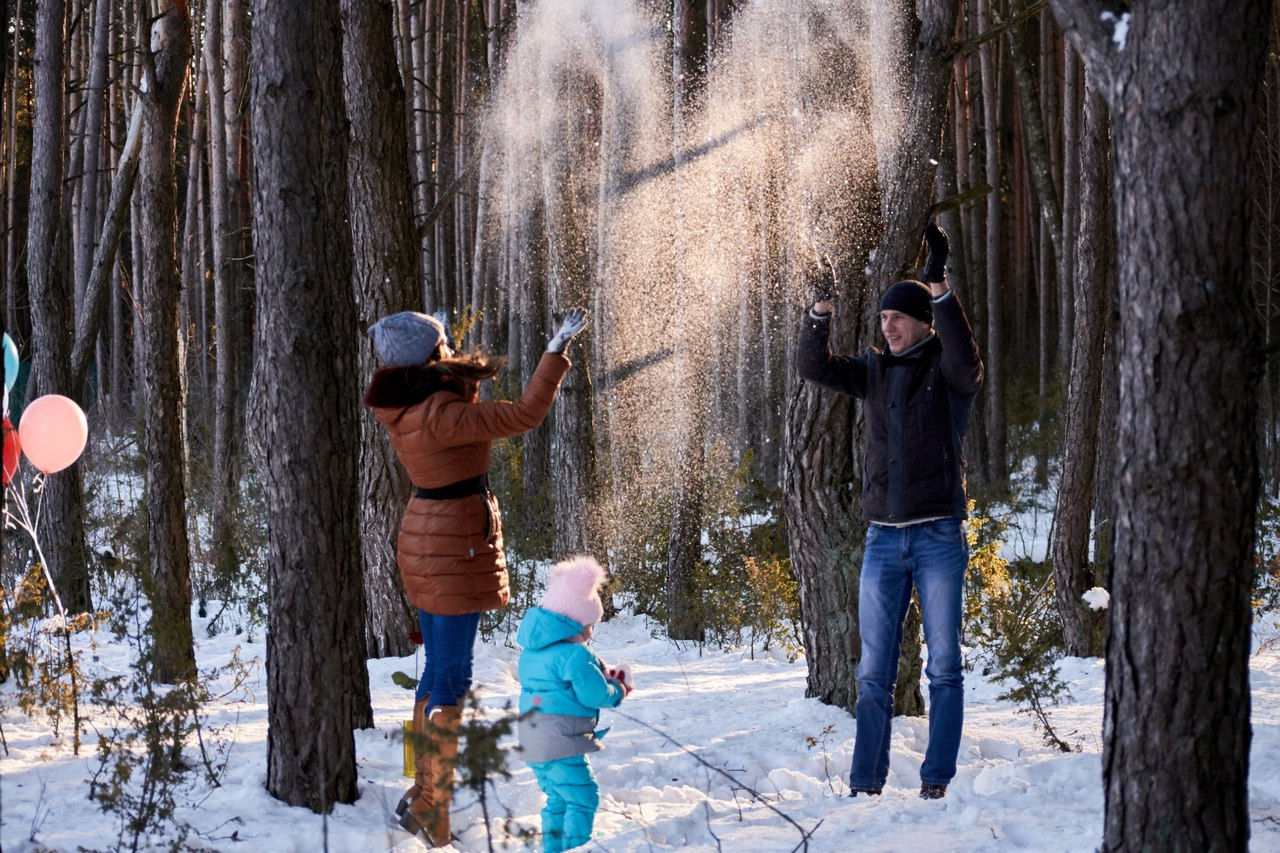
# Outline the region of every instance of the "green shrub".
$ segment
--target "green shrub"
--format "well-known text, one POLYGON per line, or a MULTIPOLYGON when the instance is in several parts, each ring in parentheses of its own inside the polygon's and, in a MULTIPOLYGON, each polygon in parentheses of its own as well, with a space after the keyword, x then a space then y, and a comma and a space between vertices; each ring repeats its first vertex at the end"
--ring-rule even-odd
POLYGON ((708 457, 707 470, 725 472, 721 478, 707 478, 704 495, 704 526, 706 542, 702 558, 695 567, 695 585, 701 596, 693 605, 693 618, 703 627, 709 644, 722 648, 736 648, 746 644, 753 654, 758 643, 765 652, 778 643, 794 658, 800 653, 798 589, 787 554, 785 531, 777 509, 782 502, 779 493, 768 491, 753 473, 753 458, 749 452, 734 463, 723 448, 714 448, 708 457))
POLYGON ((1014 703, 1034 719, 1046 742, 1064 751, 1073 750, 1055 731, 1047 709, 1070 695, 1056 664, 1062 653, 1061 621, 1056 608, 1051 562, 1020 559, 1010 563, 1000 555, 1000 538, 1008 524, 975 515, 965 524, 971 551, 964 629, 966 641, 979 647, 987 663, 983 671, 1008 688, 997 698, 1014 703))
POLYGON ((1254 559, 1254 577, 1252 603, 1255 620, 1265 614, 1280 611, 1280 503, 1265 500, 1259 508, 1256 526, 1256 537, 1254 559))

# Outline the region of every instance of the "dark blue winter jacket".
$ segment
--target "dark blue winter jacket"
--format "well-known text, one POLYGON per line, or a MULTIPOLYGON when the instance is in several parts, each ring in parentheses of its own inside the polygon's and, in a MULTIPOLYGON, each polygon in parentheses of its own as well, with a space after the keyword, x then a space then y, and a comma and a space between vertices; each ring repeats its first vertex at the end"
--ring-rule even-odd
POLYGON ((799 338, 798 366, 801 377, 823 387, 864 399, 867 442, 863 464, 862 515, 867 521, 894 524, 939 517, 967 518, 966 463, 962 448, 974 398, 983 380, 983 367, 970 324, 953 291, 932 302, 935 333, 899 357, 870 346, 861 357, 831 356, 829 349, 831 317, 808 313, 799 338))

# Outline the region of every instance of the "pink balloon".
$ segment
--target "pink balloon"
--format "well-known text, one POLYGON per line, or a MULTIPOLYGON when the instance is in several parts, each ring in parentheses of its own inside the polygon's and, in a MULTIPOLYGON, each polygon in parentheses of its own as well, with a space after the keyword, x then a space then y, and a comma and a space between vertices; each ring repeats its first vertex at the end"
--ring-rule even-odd
POLYGON ((19 424, 19 436, 22 451, 36 468, 48 475, 62 470, 73 464, 83 452, 88 436, 87 420, 81 408, 71 399, 61 395, 51 394, 37 398, 26 407, 19 424))

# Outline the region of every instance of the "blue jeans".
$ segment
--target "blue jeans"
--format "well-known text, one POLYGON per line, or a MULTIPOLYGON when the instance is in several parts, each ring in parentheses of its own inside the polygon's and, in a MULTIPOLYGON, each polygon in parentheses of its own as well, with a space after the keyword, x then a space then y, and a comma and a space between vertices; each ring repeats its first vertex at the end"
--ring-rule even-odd
POLYGON ((928 653, 926 672, 929 684, 929 740, 920 774, 922 783, 947 785, 955 774, 963 717, 963 672, 960 646, 964 581, 968 562, 968 547, 960 519, 945 519, 898 528, 870 524, 868 531, 860 584, 858 609, 862 654, 857 673, 859 692, 855 710, 856 732, 850 783, 852 790, 879 791, 887 781, 894 691, 905 618, 914 586, 919 598, 928 653))
POLYGON ((424 667, 416 689, 416 699, 420 700, 429 693, 430 697, 428 712, 435 707, 456 705, 471 687, 473 653, 480 617, 479 613, 460 615, 435 615, 418 609, 419 624, 423 640, 424 667))
POLYGON ((546 804, 541 812, 543 847, 544 853, 555 853, 586 844, 590 839, 599 800, 599 786, 584 754, 543 762, 531 762, 530 766, 540 787, 546 796, 546 804))

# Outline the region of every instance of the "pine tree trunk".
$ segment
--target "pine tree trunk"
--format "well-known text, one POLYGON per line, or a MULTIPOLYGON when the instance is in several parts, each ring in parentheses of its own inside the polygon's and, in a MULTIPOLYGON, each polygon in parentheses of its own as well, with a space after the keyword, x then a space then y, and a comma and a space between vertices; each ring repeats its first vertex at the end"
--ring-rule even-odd
MULTIPOLYGON (((986 162, 985 182, 994 189, 987 198, 985 257, 986 263, 985 285, 987 296, 986 335, 984 357, 986 369, 984 394, 986 401, 985 433, 987 446, 988 480, 992 483, 1004 483, 1008 477, 1007 440, 1004 378, 1003 305, 1004 288, 1001 273, 1002 257, 1000 240, 1002 216, 997 86, 998 67, 995 43, 986 43, 979 50, 981 70, 986 162)), ((977 0, 977 18, 979 31, 986 31, 991 25, 989 10, 992 0, 977 0)))
MULTIPOLYGON (((963 283, 974 331, 980 347, 985 353, 985 302, 983 253, 978 248, 983 245, 980 211, 983 205, 972 203, 963 206, 955 217, 963 224, 959 230, 946 229, 953 237, 953 247, 957 247, 964 253, 953 265, 953 272, 959 272, 952 284, 963 283)), ((968 61, 959 64, 955 92, 957 188, 969 191, 984 185, 981 152, 981 139, 976 137, 976 100, 973 81, 978 65, 977 58, 971 56, 968 61)), ((984 482, 987 469, 985 431, 983 427, 984 407, 980 402, 972 408, 970 428, 964 446, 970 465, 970 481, 984 482)), ((974 22, 970 19, 961 24, 973 28, 974 22)))
POLYGON ((253 434, 259 442, 268 531, 268 791, 282 801, 325 814, 336 803, 352 803, 359 795, 353 729, 370 711, 365 657, 364 596, 360 570, 358 466, 359 447, 357 358, 354 345, 355 309, 351 287, 352 247, 347 223, 346 130, 342 97, 341 38, 338 0, 293 6, 260 0, 253 5, 251 110, 254 133, 254 238, 259 286, 253 434))
POLYGON ((94 10, 93 46, 87 90, 83 167, 83 176, 81 181, 78 237, 75 255, 75 278, 77 295, 82 295, 88 280, 100 227, 98 212, 101 152, 103 147, 103 118, 105 109, 110 31, 109 22, 111 7, 109 0, 97 0, 94 10))
MULTIPOLYGON (((789 550, 799 597, 807 673, 806 695, 853 712, 857 696, 856 670, 861 654, 857 614, 858 585, 866 524, 860 518, 861 479, 854 461, 852 440, 854 410, 853 401, 802 382, 795 386, 787 411, 783 481, 789 550)), ((857 313, 843 305, 834 322, 844 324, 857 313)), ((846 340, 845 328, 836 339, 846 340)))
POLYGON ((26 305, 30 302, 25 296, 20 300, 18 295, 19 281, 18 271, 19 235, 17 207, 18 185, 18 148, 17 121, 19 98, 20 57, 23 52, 19 48, 23 41, 23 0, 15 0, 13 35, 12 64, 5 69, 5 90, 7 111, 3 123, 6 134, 5 174, 6 211, 5 226, 5 329, 16 342, 24 342, 30 339, 30 320, 28 311, 19 311, 19 304, 26 305))
MULTIPOLYGON (((412 98, 411 126, 413 143, 415 222, 420 222, 434 206, 432 162, 434 158, 432 148, 431 111, 437 107, 429 101, 429 92, 438 84, 430 44, 435 29, 428 23, 434 21, 434 12, 439 0, 419 0, 418 4, 409 3, 409 25, 412 87, 407 87, 406 95, 412 98)), ((426 305, 433 310, 447 309, 436 273, 434 229, 427 229, 420 234, 422 288, 426 305)))
MULTIPOLYGON (((100 235, 97 240, 79 316, 71 359, 72 387, 81 387, 86 381, 96 342, 107 312, 109 299, 118 301, 117 288, 112 286, 117 274, 115 262, 130 205, 138 171, 142 137, 142 110, 140 100, 135 106, 134 114, 120 154, 100 235)), ((117 389, 119 379, 112 370, 111 388, 117 389)), ((118 352, 118 345, 113 345, 112 352, 118 352)))
POLYGON ((1258 476, 1255 424, 1261 352, 1248 272, 1249 149, 1257 123, 1257 97, 1273 9, 1270 0, 1252 0, 1226 5, 1194 0, 1156 13, 1139 9, 1121 21, 1103 14, 1104 4, 1077 0, 1050 0, 1060 23, 1097 78, 1112 115, 1116 198, 1121 317, 1117 506, 1107 653, 1104 732, 1105 850, 1247 850, 1250 830, 1248 803, 1250 599, 1258 476))
MULTIPOLYGON (((512 263, 516 268, 511 284, 518 289, 510 297, 512 308, 508 336, 510 351, 518 354, 520 387, 526 387, 545 349, 547 334, 542 326, 531 324, 529 318, 548 318, 552 316, 547 304, 548 254, 544 209, 539 196, 533 195, 521 210, 518 230, 519 250, 513 253, 512 263)), ((532 559, 552 557, 554 553, 555 508, 551 474, 551 445, 552 431, 544 426, 520 437, 525 541, 520 547, 522 555, 532 559)))
POLYGON ((223 90, 223 113, 226 125, 225 142, 226 171, 223 197, 226 205, 226 280, 215 294, 215 318, 220 327, 220 337, 227 351, 218 364, 218 415, 224 435, 217 446, 232 454, 226 464, 231 473, 215 472, 223 482, 239 483, 243 451, 245 408, 244 398, 245 374, 254 360, 255 293, 253 257, 249 111, 250 89, 249 56, 250 30, 246 0, 223 0, 222 28, 223 90), (223 300, 222 319, 217 319, 219 298, 223 300))
MULTIPOLYGON (((1251 237, 1252 272, 1256 287, 1261 293, 1259 306, 1264 324, 1263 346, 1266 352, 1273 353, 1280 310, 1277 287, 1280 282, 1280 58, 1273 49, 1268 57, 1260 102, 1259 130, 1254 148, 1254 220, 1251 237)), ((1280 376, 1277 372, 1277 359, 1268 357, 1261 395, 1261 423, 1262 484, 1263 496, 1272 501, 1280 494, 1280 376)), ((1272 44, 1280 37, 1280 21, 1273 21, 1272 44)))
POLYGON ((152 630, 156 679, 172 684, 195 676, 195 661, 191 622, 191 589, 183 438, 182 345, 178 313, 181 281, 177 263, 177 214, 175 150, 178 114, 192 49, 190 20, 183 4, 173 5, 152 24, 150 43, 160 49, 147 56, 141 94, 142 134, 139 173, 140 229, 144 235, 140 289, 142 350, 141 374, 144 398, 144 448, 146 460, 147 552, 146 578, 152 607, 152 630))
POLYGON ((1081 154, 1080 176, 1081 218, 1076 240, 1079 274, 1075 289, 1075 320, 1066 403, 1063 454, 1055 517, 1053 557, 1055 587, 1067 654, 1082 657, 1099 656, 1103 651, 1104 612, 1092 610, 1082 599, 1083 593, 1098 584, 1089 555, 1090 527, 1097 456, 1104 346, 1115 281, 1115 244, 1111 206, 1111 182, 1109 124, 1106 108, 1091 79, 1086 81, 1084 124, 1079 147, 1081 154))
MULTIPOLYGON (((403 105, 404 97, 391 38, 392 12, 390 1, 342 0, 345 97, 349 121, 348 191, 354 256, 352 283, 356 301, 358 376, 369 377, 377 365, 366 330, 381 317, 400 310, 420 310, 418 279, 418 247, 412 221, 413 212, 403 105)), ((360 418, 361 539, 366 607, 366 640, 370 657, 400 656, 413 653, 408 635, 417 625, 415 611, 407 604, 396 560, 396 539, 410 484, 395 457, 383 428, 367 409, 360 418)))
POLYGON ((1061 159, 1063 196, 1063 229, 1068 238, 1064 241, 1063 278, 1064 285, 1057 292, 1059 306, 1058 315, 1059 325, 1057 362, 1064 372, 1070 372, 1071 344, 1071 330, 1074 324, 1074 287, 1078 281, 1077 268, 1077 240, 1070 237, 1079 233, 1082 213, 1079 197, 1080 157, 1079 137, 1081 130, 1081 100, 1079 91, 1082 74, 1079 57, 1065 41, 1063 47, 1063 82, 1062 105, 1063 142, 1061 159))
POLYGON ((229 128, 227 105, 233 94, 227 90, 224 50, 224 5, 222 0, 207 0, 203 62, 207 79, 209 158, 209 212, 211 235, 215 334, 213 339, 215 366, 212 483, 213 506, 210 551, 213 574, 220 587, 238 576, 241 559, 237 546, 236 508, 238 503, 239 468, 235 440, 238 403, 238 361, 236 292, 239 286, 238 265, 231 259, 235 251, 232 189, 228 177, 230 157, 228 142, 229 128))
MULTIPOLYGON (((124 222, 132 207, 132 191, 119 196, 116 245, 112 246, 113 260, 104 267, 109 283, 107 290, 111 328, 110 342, 112 395, 108 413, 112 427, 123 427, 132 404, 133 388, 130 353, 126 338, 131 317, 126 308, 122 270, 124 262, 116 263, 113 258, 124 236, 124 222)), ((129 184, 131 189, 136 178, 137 153, 140 148, 141 124, 141 111, 139 103, 129 107, 125 95, 131 83, 132 72, 121 58, 126 55, 123 11, 112 24, 117 37, 113 43, 113 79, 117 83, 109 100, 111 131, 114 142, 108 149, 115 175, 113 179, 111 205, 117 202, 116 190, 123 185, 125 154, 130 138, 136 138, 132 148, 134 166, 129 184), (133 109, 136 131, 126 125, 125 116, 128 109, 133 109)), ((101 240, 94 261, 104 252, 101 240)), ((112 221, 112 212, 108 210, 107 221, 112 221)))
MULTIPOLYGON (((545 288, 546 314, 527 316, 522 334, 533 336, 526 351, 536 345, 541 350, 569 308, 589 306, 598 263, 597 224, 592 214, 596 208, 587 205, 579 211, 579 200, 599 193, 600 153, 594 144, 600 140, 603 106, 597 81, 569 69, 557 80, 539 82, 567 93, 561 103, 591 103, 589 112, 570 108, 558 111, 559 123, 543 127, 541 168, 546 254, 545 288)), ((575 368, 565 378, 547 424, 538 429, 550 430, 548 456, 553 488, 554 518, 570 522, 555 524, 552 549, 556 554, 597 553, 598 538, 589 501, 598 480, 594 455, 595 437, 589 371, 575 368)), ((575 341, 566 354, 577 363, 587 359, 588 353, 585 336, 575 341)))
POLYGON ((180 122, 189 128, 186 151, 183 226, 180 248, 183 304, 180 323, 182 328, 191 329, 191 342, 194 346, 195 356, 190 369, 198 384, 198 393, 191 394, 187 409, 189 430, 192 420, 201 434, 208 433, 212 426, 213 409, 209 365, 209 341, 212 328, 207 303, 210 291, 206 286, 205 225, 205 159, 207 128, 206 108, 207 88, 206 73, 193 44, 193 56, 197 56, 193 65, 194 97, 185 104, 180 122))
MULTIPOLYGON (((65 3, 60 0, 39 3, 36 11, 30 200, 29 206, 27 264, 32 313, 33 369, 27 391, 28 401, 45 394, 60 394, 77 399, 81 389, 71 386, 70 365, 71 326, 74 316, 72 288, 64 261, 65 244, 61 226, 64 173, 63 119, 65 3)), ((91 610, 87 549, 83 518, 82 472, 79 463, 49 477, 45 486, 42 513, 48 524, 42 535, 43 552, 50 563, 51 574, 64 606, 72 613, 91 610)))
MULTIPOLYGON (((458 4, 447 0, 438 0, 436 27, 432 33, 434 50, 428 61, 434 68, 434 94, 429 109, 435 113, 431 184, 429 190, 433 208, 441 204, 446 190, 457 175, 454 165, 455 150, 453 130, 456 122, 456 89, 455 74, 459 73, 452 48, 457 37, 458 18, 463 13, 458 4)), ((433 255, 436 286, 440 299, 432 308, 460 308, 455 283, 454 229, 456 224, 453 205, 442 212, 434 227, 434 251, 433 255)))

